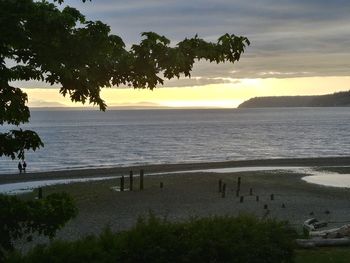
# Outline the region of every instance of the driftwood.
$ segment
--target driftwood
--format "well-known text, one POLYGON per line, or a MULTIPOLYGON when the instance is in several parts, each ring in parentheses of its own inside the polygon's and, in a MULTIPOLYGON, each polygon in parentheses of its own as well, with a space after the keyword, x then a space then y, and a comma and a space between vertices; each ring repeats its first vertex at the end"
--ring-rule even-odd
POLYGON ((329 229, 320 231, 310 231, 309 234, 312 237, 332 238, 339 238, 346 237, 350 237, 350 226, 349 224, 338 228, 329 229))
POLYGON ((322 247, 327 246, 325 247, 332 246, 349 246, 350 244, 350 238, 326 238, 328 239, 320 238, 315 238, 313 239, 297 239, 296 242, 299 247, 304 248, 322 247))
POLYGON ((306 220, 303 225, 304 229, 307 229, 309 231, 315 231, 317 229, 324 227, 325 227, 329 224, 327 222, 321 221, 321 222, 314 218, 309 218, 311 219, 306 220))
POLYGON ((304 229, 308 230, 309 235, 311 239, 297 239, 296 242, 298 246, 304 248, 308 248, 326 246, 346 246, 350 245, 350 225, 345 225, 341 227, 331 229, 321 230, 317 230, 317 229, 328 226, 327 222, 319 222, 316 218, 312 218, 305 221, 303 225, 304 229))

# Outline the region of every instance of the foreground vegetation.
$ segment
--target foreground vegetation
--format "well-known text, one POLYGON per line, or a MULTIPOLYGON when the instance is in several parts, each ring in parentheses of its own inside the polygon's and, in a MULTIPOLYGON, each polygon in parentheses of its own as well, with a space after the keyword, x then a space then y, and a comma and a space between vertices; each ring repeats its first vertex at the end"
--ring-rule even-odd
POLYGON ((344 248, 322 248, 310 250, 297 250, 296 253, 296 257, 295 262, 298 263, 310 263, 314 262, 321 263, 346 263, 350 262, 350 248, 346 247, 344 248))
POLYGON ((250 216, 228 217, 218 217, 195 219, 185 222, 178 222, 174 223, 159 219, 151 215, 147 220, 140 219, 138 223, 130 230, 118 233, 113 233, 107 230, 99 236, 92 236, 76 241, 56 241, 44 246, 38 246, 27 254, 14 253, 6 260, 11 263, 22 262, 63 262, 67 263, 84 262, 193 262, 236 262, 255 263, 294 262, 294 243, 295 233, 287 223, 270 220, 260 220, 250 216))
POLYGON ((30 240, 33 234, 40 234, 53 237, 58 229, 62 227, 68 220, 76 215, 77 211, 70 196, 63 194, 51 194, 46 199, 23 201, 15 197, 0 196, 2 204, 0 217, 1 221, 1 245, 2 257, 1 262, 17 263, 22 262, 64 262, 68 263, 83 262, 213 262, 261 262, 265 263, 284 262, 306 263, 313 262, 323 263, 344 262, 350 262, 350 248, 320 248, 309 250, 296 249, 295 244, 296 232, 285 222, 279 222, 275 220, 262 220, 252 216, 227 217, 215 217, 194 219, 184 222, 170 222, 151 215, 146 219, 141 218, 133 228, 125 232, 114 233, 107 229, 98 236, 91 236, 75 241, 63 241, 57 240, 45 245, 38 245, 27 253, 23 254, 19 251, 13 251, 13 243, 16 239, 24 237, 30 240))
POLYGON ((23 200, 15 196, 0 195, 0 263, 6 255, 6 254, 14 249, 14 241, 21 239, 26 239, 28 242, 32 240, 34 235, 36 236, 41 235, 53 238, 58 230, 64 226, 66 222, 73 218, 77 215, 78 211, 72 198, 67 193, 54 193, 42 199, 32 200, 23 200))

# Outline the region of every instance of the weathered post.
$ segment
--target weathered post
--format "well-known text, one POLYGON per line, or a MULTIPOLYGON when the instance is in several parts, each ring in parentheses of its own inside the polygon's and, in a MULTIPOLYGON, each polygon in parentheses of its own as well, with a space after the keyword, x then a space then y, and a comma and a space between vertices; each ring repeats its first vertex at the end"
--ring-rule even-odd
POLYGON ((251 187, 249 192, 250 196, 254 195, 253 194, 253 189, 251 187))
POLYGON ((266 203, 264 206, 264 209, 268 209, 268 205, 266 203))
POLYGON ((222 188, 222 198, 225 198, 226 190, 226 185, 227 184, 223 183, 222 188))
POLYGON ((129 173, 129 190, 132 191, 133 191, 133 173, 132 169, 129 173))
POLYGON ((42 193, 42 189, 40 186, 38 189, 38 199, 42 199, 43 195, 42 193))
POLYGON ((238 177, 237 185, 237 189, 240 190, 241 182, 241 177, 238 177))
POLYGON ((222 181, 223 180, 219 179, 218 184, 218 192, 221 193, 222 191, 222 181))
POLYGON ((163 189, 163 185, 164 186, 162 181, 161 183, 160 181, 160 188, 163 189))
POLYGON ((256 198, 256 202, 259 202, 259 196, 257 194, 256 198))
POLYGON ((274 198, 274 194, 271 194, 270 196, 270 200, 272 200, 273 202, 274 198))
POLYGON ((120 179, 120 190, 121 192, 124 191, 124 177, 123 175, 120 179))
POLYGON ((244 201, 244 196, 240 196, 240 203, 243 203, 244 201))
POLYGON ((140 190, 143 190, 144 188, 144 171, 142 168, 140 171, 140 190))

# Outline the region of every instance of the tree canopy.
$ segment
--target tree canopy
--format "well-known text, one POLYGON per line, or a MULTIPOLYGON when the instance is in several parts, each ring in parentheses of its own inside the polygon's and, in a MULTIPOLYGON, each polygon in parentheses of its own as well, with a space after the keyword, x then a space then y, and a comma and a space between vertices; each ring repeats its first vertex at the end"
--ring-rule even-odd
MULTIPOLYGON (((187 38, 175 45, 171 45, 170 41, 165 37, 152 32, 141 33, 143 38, 139 44, 133 44, 129 50, 121 38, 110 33, 110 27, 100 21, 89 21, 76 9, 68 6, 60 9, 53 3, 45 1, 34 2, 33 0, 0 0, 0 125, 9 124, 18 125, 29 121, 30 113, 27 103, 28 99, 26 94, 20 88, 12 86, 13 81, 22 81, 35 80, 45 82, 49 85, 60 85, 59 92, 64 96, 69 96, 72 101, 97 105, 103 111, 107 108, 104 101, 100 96, 101 87, 126 86, 143 89, 152 89, 164 83, 164 79, 178 78, 181 76, 190 77, 194 63, 199 60, 206 60, 217 63, 229 62, 233 63, 239 60, 246 47, 250 44, 248 38, 231 34, 225 34, 219 38, 216 43, 207 42, 196 35, 192 38, 187 38)), ((35 150, 44 145, 39 136, 33 131, 19 129, 0 134, 0 156, 9 156, 13 158, 24 158, 24 151, 30 149, 35 150)), ((60 4, 64 0, 57 0, 60 4)))

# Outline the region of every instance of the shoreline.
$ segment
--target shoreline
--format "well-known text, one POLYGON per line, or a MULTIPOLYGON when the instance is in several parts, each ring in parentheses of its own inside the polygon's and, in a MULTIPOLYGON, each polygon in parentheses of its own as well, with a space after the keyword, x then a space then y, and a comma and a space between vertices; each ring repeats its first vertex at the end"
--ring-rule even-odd
POLYGON ((94 168, 66 170, 42 172, 30 172, 23 174, 8 174, 0 175, 0 184, 34 181, 39 180, 58 179, 100 177, 116 176, 128 173, 133 169, 135 176, 139 171, 140 169, 144 169, 146 174, 149 173, 183 171, 202 169, 227 168, 236 167, 249 167, 288 166, 324 167, 331 166, 350 166, 350 156, 344 157, 325 157, 303 158, 287 158, 265 159, 240 160, 234 161, 210 162, 188 163, 166 164, 150 164, 130 166, 119 166, 108 168, 94 168))

